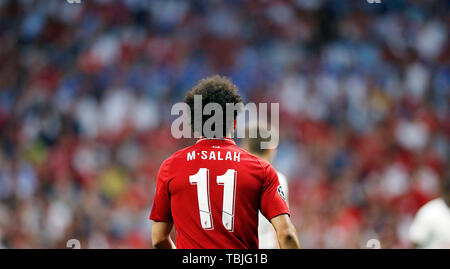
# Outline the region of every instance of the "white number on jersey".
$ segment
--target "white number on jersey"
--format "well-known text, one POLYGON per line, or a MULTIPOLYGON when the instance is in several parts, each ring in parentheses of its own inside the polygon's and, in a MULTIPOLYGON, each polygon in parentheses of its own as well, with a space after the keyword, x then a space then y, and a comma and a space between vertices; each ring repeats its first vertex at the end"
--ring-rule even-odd
MULTIPOLYGON (((206 168, 200 168, 196 174, 189 176, 189 182, 193 185, 197 185, 197 193, 200 217, 201 225, 203 229, 208 230, 214 229, 210 206, 209 177, 209 170, 206 168)), ((225 174, 217 177, 217 184, 224 186, 223 198, 222 221, 225 228, 229 231, 234 232, 234 217, 235 197, 235 193, 237 173, 234 169, 228 169, 225 174)))

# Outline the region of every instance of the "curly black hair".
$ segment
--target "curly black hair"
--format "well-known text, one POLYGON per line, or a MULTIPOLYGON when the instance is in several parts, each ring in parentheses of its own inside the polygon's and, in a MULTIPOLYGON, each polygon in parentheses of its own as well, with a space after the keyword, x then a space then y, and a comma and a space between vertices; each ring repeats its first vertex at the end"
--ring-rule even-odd
MULTIPOLYGON (((208 77, 199 81, 197 85, 187 92, 184 102, 190 107, 191 125, 194 131, 196 131, 208 137, 208 135, 203 133, 201 129, 197 130, 198 127, 202 128, 208 119, 214 116, 214 112, 212 115, 204 115, 201 112, 201 126, 195 126, 194 121, 195 121, 194 114, 194 99, 195 95, 200 95, 202 102, 202 111, 207 104, 212 103, 216 103, 221 106, 223 113, 223 119, 221 123, 222 124, 223 136, 225 136, 232 130, 233 124, 229 122, 227 125, 226 112, 227 104, 232 104, 234 105, 242 103, 242 99, 238 92, 238 88, 233 84, 229 78, 223 76, 216 75, 208 77)), ((233 120, 236 119, 239 110, 234 111, 233 120)), ((214 131, 217 126, 213 125, 211 129, 214 131)))

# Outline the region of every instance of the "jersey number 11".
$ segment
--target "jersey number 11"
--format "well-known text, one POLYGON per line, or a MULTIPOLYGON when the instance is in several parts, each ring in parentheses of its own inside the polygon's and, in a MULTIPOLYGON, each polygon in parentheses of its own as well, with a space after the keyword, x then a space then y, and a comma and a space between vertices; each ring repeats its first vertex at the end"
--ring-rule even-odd
MULTIPOLYGON (((197 193, 200 217, 201 225, 204 230, 213 230, 214 228, 211 212, 210 205, 209 180, 209 170, 206 168, 200 168, 196 174, 189 176, 189 182, 193 185, 197 185, 197 193)), ((234 214, 235 192, 237 173, 234 169, 228 169, 225 174, 217 177, 216 184, 224 186, 223 197, 222 222, 224 226, 228 231, 233 232, 234 230, 234 214)))

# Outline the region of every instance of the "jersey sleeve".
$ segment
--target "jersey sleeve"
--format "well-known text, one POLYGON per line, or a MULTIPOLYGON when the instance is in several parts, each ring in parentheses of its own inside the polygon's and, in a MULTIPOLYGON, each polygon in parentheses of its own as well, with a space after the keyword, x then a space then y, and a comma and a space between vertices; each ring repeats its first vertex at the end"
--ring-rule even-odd
POLYGON ((263 164, 264 176, 264 181, 262 193, 260 203, 260 209, 262 214, 269 220, 279 215, 284 214, 290 214, 286 201, 286 197, 283 188, 280 184, 277 173, 273 167, 269 163, 263 164))
POLYGON ((169 188, 168 184, 170 180, 170 172, 169 168, 170 158, 169 160, 164 161, 159 170, 157 178, 156 188, 156 192, 154 198, 153 205, 151 210, 150 219, 155 221, 166 222, 172 221, 172 218, 170 202, 170 195, 169 188))

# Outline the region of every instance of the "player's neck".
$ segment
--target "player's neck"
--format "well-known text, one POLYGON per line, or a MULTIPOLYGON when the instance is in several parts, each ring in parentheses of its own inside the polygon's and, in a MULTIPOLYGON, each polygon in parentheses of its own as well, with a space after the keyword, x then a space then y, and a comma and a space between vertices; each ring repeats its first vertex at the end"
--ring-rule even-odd
POLYGON ((230 134, 227 135, 223 137, 216 137, 210 138, 205 136, 201 136, 199 139, 233 139, 232 135, 230 134))

